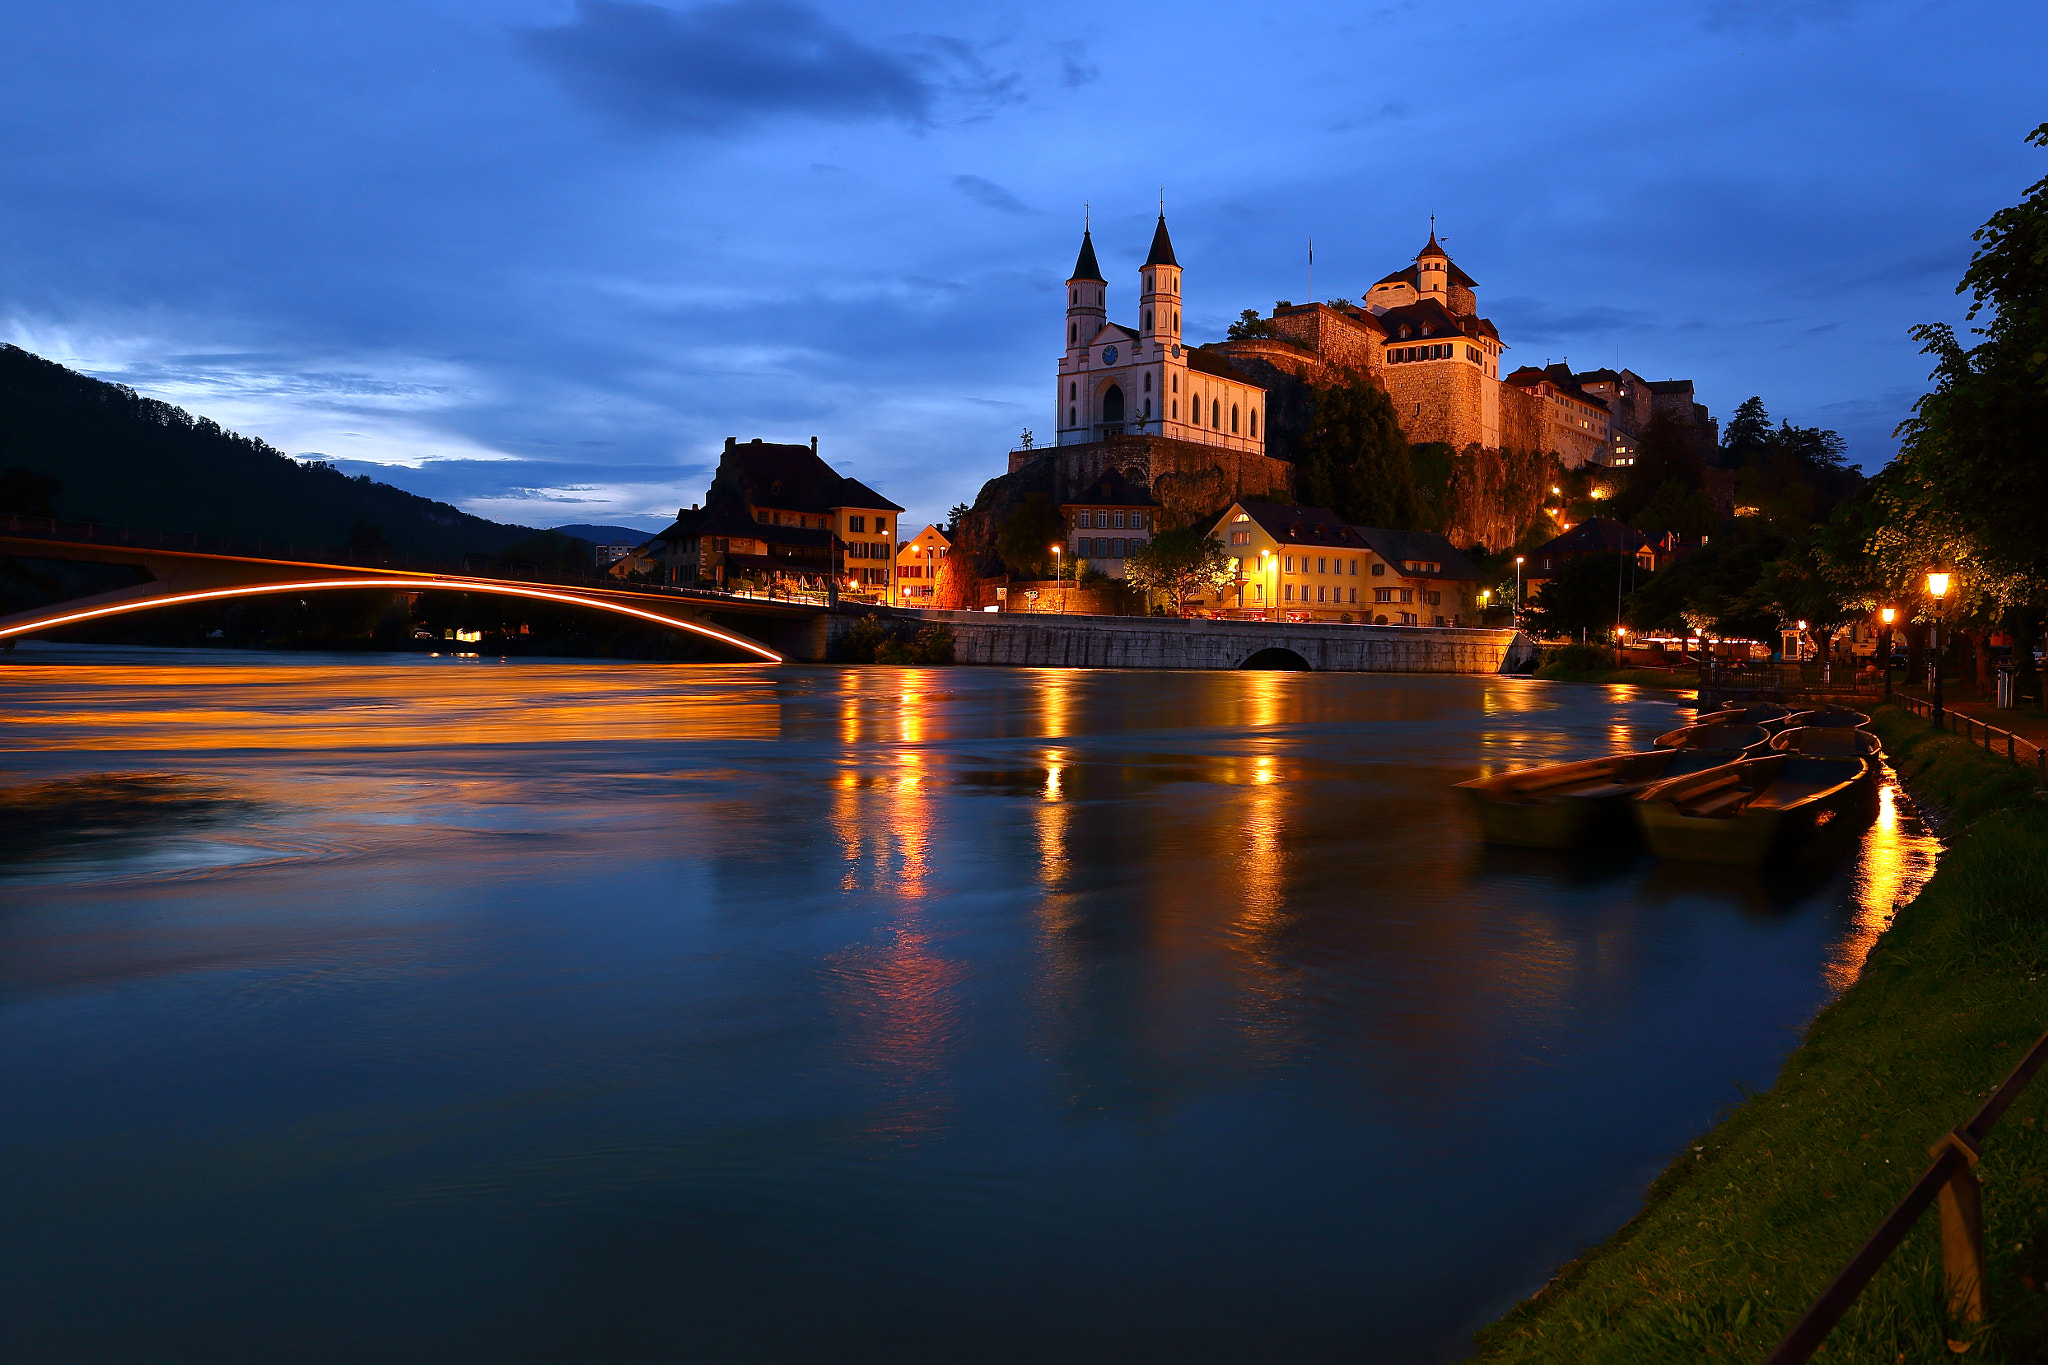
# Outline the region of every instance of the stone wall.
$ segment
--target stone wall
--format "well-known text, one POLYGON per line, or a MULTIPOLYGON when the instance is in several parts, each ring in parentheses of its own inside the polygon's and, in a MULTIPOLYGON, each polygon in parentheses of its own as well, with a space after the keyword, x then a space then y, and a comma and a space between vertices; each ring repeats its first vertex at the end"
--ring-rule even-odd
POLYGON ((1534 660, 1536 649, 1526 636, 1512 630, 1264 623, 1148 617, 1116 618, 952 612, 904 614, 943 621, 955 631, 955 658, 962 663, 1018 666, 1236 670, 1262 650, 1290 650, 1317 671, 1489 674, 1520 671, 1534 660))
MULTIPOLYGON (((1160 503, 1159 530, 1171 529, 1197 521, 1242 498, 1263 498, 1277 489, 1292 497, 1293 464, 1266 454, 1150 435, 1123 435, 1089 443, 1011 452, 1009 473, 984 485, 973 514, 991 513, 998 523, 1027 490, 1046 493, 1057 504, 1077 495, 1113 468, 1132 482, 1148 487, 1160 503)), ((985 538, 987 549, 994 545, 992 525, 985 538)), ((979 529, 968 532, 980 548, 979 529)))
POLYGON ((1499 384, 1487 377, 1482 367, 1463 359, 1468 342, 1462 337, 1452 339, 1454 358, 1386 366, 1376 377, 1392 398, 1398 421, 1412 444, 1440 442, 1459 450, 1469 445, 1490 445, 1496 442, 1485 439, 1486 415, 1485 386, 1499 384))

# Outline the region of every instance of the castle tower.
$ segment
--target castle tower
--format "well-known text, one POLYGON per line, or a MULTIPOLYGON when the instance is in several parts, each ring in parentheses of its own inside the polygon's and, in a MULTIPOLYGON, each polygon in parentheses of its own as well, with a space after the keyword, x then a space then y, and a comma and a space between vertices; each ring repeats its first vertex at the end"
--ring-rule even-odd
POLYGON ((1140 330, 1141 342, 1147 354, 1154 357, 1180 340, 1181 273, 1161 211, 1147 258, 1141 267, 1140 330))
POLYGON ((1106 324, 1106 282, 1101 273, 1089 231, 1084 228, 1084 235, 1073 273, 1067 282, 1069 293, 1067 312, 1067 351, 1070 358, 1086 351, 1106 324))
POLYGON ((1449 257, 1437 241, 1432 225, 1429 241, 1416 258, 1417 268, 1416 289, 1420 300, 1433 300, 1449 308, 1449 257))

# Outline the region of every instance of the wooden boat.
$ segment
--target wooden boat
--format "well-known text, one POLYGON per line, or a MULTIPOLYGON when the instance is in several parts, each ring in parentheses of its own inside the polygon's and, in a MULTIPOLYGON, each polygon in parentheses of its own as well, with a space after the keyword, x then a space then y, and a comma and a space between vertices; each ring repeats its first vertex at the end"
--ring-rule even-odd
POLYGON ((1876 758, 1881 752, 1881 744, 1877 736, 1868 730, 1854 727, 1801 725, 1782 730, 1768 741, 1770 750, 1817 756, 1876 758))
POLYGON ((1471 799, 1486 842, 1561 850, 1575 845, 1603 826, 1626 826, 1630 799, 1661 782, 1728 764, 1745 751, 1706 747, 1678 748, 1667 747, 1495 775, 1456 784, 1471 799))
POLYGON ((1854 819, 1870 788, 1872 761, 1858 757, 1814 757, 1784 752, 1747 759, 1654 785, 1631 804, 1648 845, 1659 858, 1756 867, 1775 852, 1789 850, 1835 822, 1854 819))
POLYGON ((1688 749, 1715 749, 1733 754, 1742 752, 1761 751, 1770 741, 1772 735, 1761 726, 1723 723, 1697 723, 1685 726, 1657 737, 1654 742, 1657 747, 1688 749))
POLYGON ((1782 728, 1789 729, 1796 727, 1821 728, 1867 728, 1871 719, 1866 714, 1833 706, 1794 714, 1785 721, 1782 728))
POLYGON ((1697 712, 1695 724, 1738 724, 1759 725, 1771 730, 1782 725, 1791 713, 1788 707, 1772 703, 1759 703, 1745 707, 1729 705, 1718 710, 1697 712))

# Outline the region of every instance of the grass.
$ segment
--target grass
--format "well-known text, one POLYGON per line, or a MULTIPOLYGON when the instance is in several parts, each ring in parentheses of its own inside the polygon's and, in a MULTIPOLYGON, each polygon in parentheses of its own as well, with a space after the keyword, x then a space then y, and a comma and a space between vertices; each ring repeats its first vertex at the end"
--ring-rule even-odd
MULTIPOLYGON (((2023 771, 1888 705, 1873 714, 1891 760, 1921 804, 1939 816, 1948 848, 1935 875, 1877 943, 1858 982, 1818 1017, 1770 1091, 1749 1096, 1685 1151, 1650 1188, 1643 1212, 1614 1235, 1564 1268, 1549 1286, 1479 1334, 1477 1360, 1507 1362, 1760 1361, 1927 1165, 1929 1147, 1943 1131, 1962 1123, 2048 1025, 2048 801, 2023 771)), ((1945 1319, 1936 1213, 1927 1213, 1830 1337, 1819 1360, 1884 1362, 1952 1360, 1961 1345, 1971 1360, 2048 1361, 2048 1075, 2036 1079, 1990 1135, 1981 1167, 1987 1227, 1989 1324, 1970 1334, 1945 1319)))

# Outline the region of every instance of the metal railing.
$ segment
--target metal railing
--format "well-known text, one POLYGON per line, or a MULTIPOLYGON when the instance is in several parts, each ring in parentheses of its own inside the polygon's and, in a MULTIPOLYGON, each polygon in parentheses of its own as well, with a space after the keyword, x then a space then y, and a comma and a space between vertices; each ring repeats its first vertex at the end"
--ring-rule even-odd
MULTIPOLYGON (((1938 722, 1941 728, 1960 735, 1973 744, 1981 743, 1986 753, 2000 753, 2019 766, 2032 769, 2038 780, 2048 786, 2048 747, 2004 729, 1990 725, 1946 705, 1938 722)), ((1902 692, 1896 692, 1891 700, 1925 718, 1933 719, 1931 701, 1902 692)))
POLYGON ((1939 1199, 1944 1280, 1950 1315, 1967 1324, 1981 1323, 1985 1318, 1983 1214, 1981 1188, 1973 1172, 1992 1127, 2048 1057, 2048 1034, 2044 1034, 1968 1122, 1944 1135, 1930 1148, 1933 1163, 1766 1358, 1765 1365, 1800 1365, 1820 1349, 1827 1335, 1928 1207, 1939 1199))

